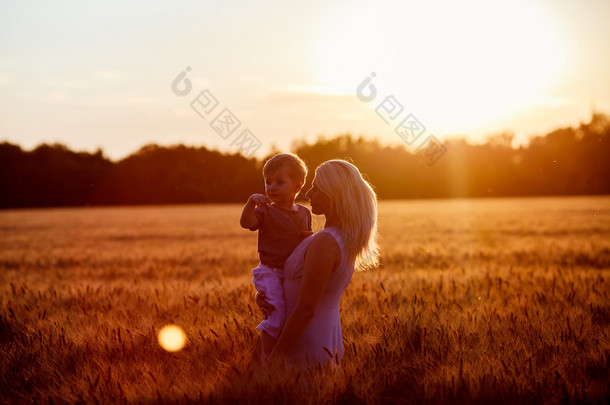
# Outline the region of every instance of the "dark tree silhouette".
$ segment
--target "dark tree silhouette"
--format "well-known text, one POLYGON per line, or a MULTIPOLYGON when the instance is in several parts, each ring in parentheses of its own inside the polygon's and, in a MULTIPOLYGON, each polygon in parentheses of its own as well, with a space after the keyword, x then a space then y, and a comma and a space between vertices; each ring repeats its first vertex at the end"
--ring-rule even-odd
MULTIPOLYGON (((576 128, 560 128, 546 135, 532 138, 527 145, 516 149, 511 146, 513 135, 505 133, 491 137, 483 145, 472 145, 463 140, 450 140, 443 142, 448 151, 434 165, 429 166, 421 154, 411 154, 405 147, 381 145, 379 141, 344 134, 332 138, 320 137, 315 143, 295 142, 292 151, 300 155, 309 167, 308 183, 301 194, 302 199, 318 165, 327 159, 342 158, 354 162, 375 187, 381 199, 598 194, 610 194, 610 117, 595 113, 589 123, 583 123, 576 128)), ((244 202, 250 194, 264 191, 261 168, 265 160, 248 159, 239 154, 226 154, 211 150, 180 145, 169 147, 150 145, 117 162, 112 162, 99 150, 94 153, 74 152, 62 144, 41 145, 31 151, 25 151, 18 146, 5 142, 0 145, 0 207, 74 206, 87 205, 205 203, 244 202)))
POLYGON ((142 148, 136 153, 117 163, 105 180, 92 201, 95 204, 163 204, 228 202, 245 200, 252 193, 262 191, 263 183, 259 170, 259 163, 254 159, 248 159, 239 154, 227 155, 201 148, 186 147, 182 145, 166 148, 155 145, 149 145, 142 148))
POLYGON ((20 147, 3 142, 0 146, 1 169, 0 173, 1 207, 67 206, 74 206, 87 204, 92 194, 112 167, 112 162, 105 158, 100 150, 93 154, 72 152, 64 145, 57 144, 51 145, 42 144, 30 152, 24 152, 20 147))

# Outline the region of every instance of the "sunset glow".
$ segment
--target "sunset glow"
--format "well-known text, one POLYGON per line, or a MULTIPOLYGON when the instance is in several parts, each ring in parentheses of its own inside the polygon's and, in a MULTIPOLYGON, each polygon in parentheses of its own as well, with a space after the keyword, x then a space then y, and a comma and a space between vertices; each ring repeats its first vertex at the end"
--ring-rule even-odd
POLYGON ((610 27, 603 16, 610 15, 610 3, 604 0, 566 1, 537 0, 463 1, 393 1, 378 3, 360 0, 351 2, 313 2, 299 9, 279 3, 206 2, 169 4, 153 1, 145 9, 123 2, 110 7, 102 3, 4 3, 0 15, 0 129, 3 139, 31 148, 42 142, 62 142, 75 149, 92 151, 100 147, 112 158, 121 158, 149 143, 195 145, 235 152, 237 147, 217 134, 190 106, 196 94, 207 89, 218 100, 219 109, 226 108, 262 142, 256 156, 264 156, 272 147, 289 148, 293 141, 349 132, 400 144, 400 139, 372 111, 379 102, 363 103, 354 96, 357 85, 374 71, 380 98, 392 94, 439 139, 461 136, 477 142, 497 132, 511 131, 521 140, 590 119, 591 110, 610 111, 610 56, 610 27), (170 84, 188 66, 192 92, 179 97, 170 91, 170 84))

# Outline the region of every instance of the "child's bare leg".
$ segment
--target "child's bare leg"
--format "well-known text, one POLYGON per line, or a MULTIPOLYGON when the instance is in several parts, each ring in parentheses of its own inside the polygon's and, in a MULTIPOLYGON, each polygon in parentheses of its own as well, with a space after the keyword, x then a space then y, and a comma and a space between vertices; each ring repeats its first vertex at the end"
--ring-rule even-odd
POLYGON ((262 330, 262 347, 263 351, 262 355, 263 359, 266 359, 271 353, 277 341, 266 332, 262 330))

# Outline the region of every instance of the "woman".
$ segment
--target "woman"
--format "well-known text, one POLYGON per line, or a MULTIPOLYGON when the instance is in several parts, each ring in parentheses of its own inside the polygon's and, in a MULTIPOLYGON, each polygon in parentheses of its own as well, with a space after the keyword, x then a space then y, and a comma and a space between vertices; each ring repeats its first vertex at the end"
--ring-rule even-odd
MULTIPOLYGON (((343 348, 339 310, 339 304, 342 293, 349 283, 354 270, 376 265, 378 260, 377 233, 377 203, 376 194, 354 165, 342 160, 329 160, 317 168, 311 189, 306 193, 314 214, 326 216, 325 228, 301 242, 286 261, 284 269, 284 294, 287 318, 283 329, 271 353, 263 353, 263 357, 268 356, 267 361, 285 360, 292 364, 311 365, 325 364, 332 360, 339 360, 343 354, 343 348)), ((264 301, 264 297, 257 296, 257 302, 266 316, 274 309, 264 301)))

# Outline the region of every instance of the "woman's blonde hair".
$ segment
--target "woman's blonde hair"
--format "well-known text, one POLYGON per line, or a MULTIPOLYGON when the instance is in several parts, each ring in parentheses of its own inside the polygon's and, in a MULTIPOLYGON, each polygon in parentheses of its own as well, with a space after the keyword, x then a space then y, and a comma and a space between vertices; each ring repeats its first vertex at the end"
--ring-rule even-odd
POLYGON ((315 178, 318 189, 330 198, 332 214, 338 221, 338 227, 342 236, 345 247, 351 261, 357 270, 364 270, 376 267, 379 263, 379 255, 377 225, 378 207, 376 194, 372 187, 362 176, 358 168, 349 162, 337 159, 324 162, 316 169, 315 178))

